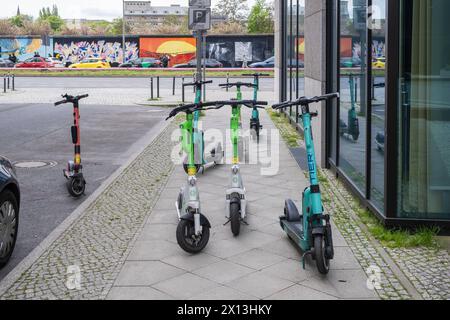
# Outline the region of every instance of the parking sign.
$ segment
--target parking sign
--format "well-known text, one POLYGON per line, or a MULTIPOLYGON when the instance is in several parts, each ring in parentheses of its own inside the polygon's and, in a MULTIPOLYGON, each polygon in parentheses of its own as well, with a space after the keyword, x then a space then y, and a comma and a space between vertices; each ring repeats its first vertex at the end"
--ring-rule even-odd
POLYGON ((201 30, 209 30, 211 27, 211 9, 207 8, 191 7, 189 10, 189 29, 192 30, 196 31, 201 30))

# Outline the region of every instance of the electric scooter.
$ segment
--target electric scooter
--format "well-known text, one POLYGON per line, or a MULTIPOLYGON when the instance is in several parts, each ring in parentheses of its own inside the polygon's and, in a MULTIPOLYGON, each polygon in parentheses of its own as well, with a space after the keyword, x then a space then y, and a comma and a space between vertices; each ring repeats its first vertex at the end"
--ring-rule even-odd
POLYGON ((312 118, 317 117, 317 113, 310 112, 309 105, 315 103, 340 97, 338 93, 334 93, 319 97, 309 98, 303 97, 296 101, 292 102, 286 102, 272 106, 274 110, 284 109, 293 106, 300 106, 302 111, 301 117, 303 122, 304 133, 309 171, 310 187, 306 188, 303 193, 302 206, 302 214, 300 214, 298 209, 292 200, 286 200, 285 204, 284 215, 280 217, 280 224, 282 228, 287 234, 301 249, 304 253, 302 260, 303 268, 305 268, 305 259, 307 255, 311 255, 316 264, 318 269, 321 274, 327 274, 330 269, 330 262, 334 257, 334 252, 330 216, 324 213, 319 182, 311 125, 312 118))
POLYGON ((233 152, 230 188, 226 191, 227 213, 226 217, 228 220, 225 224, 231 223, 231 229, 234 236, 239 236, 241 223, 247 224, 245 220, 247 215, 247 203, 246 190, 244 186, 239 164, 240 162, 239 158, 240 116, 240 109, 242 105, 252 109, 264 109, 263 105, 268 105, 268 102, 248 101, 234 100, 226 103, 226 105, 232 106, 231 129, 231 140, 233 148, 233 152))
MULTIPOLYGON (((224 155, 222 144, 219 141, 210 151, 206 152, 205 148, 204 133, 203 131, 199 130, 199 126, 200 112, 195 110, 194 115, 193 123, 194 133, 194 152, 195 156, 194 158, 196 167, 198 173, 201 168, 204 173, 205 166, 210 164, 217 165, 222 163, 224 155)), ((183 84, 183 86, 191 86, 195 87, 195 103, 200 103, 202 99, 202 86, 206 84, 210 84, 214 81, 198 81, 191 83, 183 84)), ((186 157, 183 167, 186 173, 188 174, 188 161, 186 157)), ((182 142, 183 150, 187 155, 189 146, 182 142)))
MULTIPOLYGON (((260 123, 259 112, 258 108, 254 108, 252 111, 252 116, 250 120, 250 128, 252 133, 252 137, 255 141, 256 138, 257 143, 259 143, 260 137, 260 132, 263 127, 260 123)), ((263 76, 271 76, 268 74, 259 73, 256 73, 252 74, 243 74, 243 76, 253 76, 254 80, 254 91, 253 100, 257 101, 258 99, 258 94, 260 87, 260 77, 263 76)))
MULTIPOLYGON (((202 214, 200 198, 196 176, 198 172, 195 162, 194 147, 194 113, 208 110, 219 109, 228 104, 230 102, 222 102, 197 103, 181 106, 172 110, 169 116, 166 120, 170 119, 182 112, 186 114, 186 121, 180 125, 182 132, 182 138, 185 142, 188 153, 188 177, 187 184, 181 189, 175 204, 179 220, 176 235, 179 246, 185 251, 192 254, 200 253, 206 246, 209 240, 211 225, 206 216, 202 214)), ((247 101, 240 101, 241 104, 252 103, 247 101)))
MULTIPOLYGON (((237 91, 236 96, 236 101, 239 101, 243 99, 242 88, 241 90, 242 87, 257 88, 257 85, 251 83, 237 82, 233 83, 219 84, 219 87, 223 88, 227 88, 229 89, 235 87, 236 87, 237 91)), ((237 112, 239 117, 239 127, 242 128, 241 115, 241 106, 237 106, 236 109, 237 112)))
POLYGON ((55 103, 55 107, 56 106, 69 103, 73 104, 73 108, 74 124, 71 128, 72 143, 74 144, 74 161, 69 161, 67 167, 64 171, 64 175, 67 180, 67 188, 70 195, 76 198, 81 197, 85 192, 86 182, 84 178, 82 170, 83 168, 81 162, 81 151, 80 128, 80 121, 79 102, 80 100, 88 97, 88 95, 72 96, 67 94, 62 96, 64 100, 55 103))
POLYGON ((347 135, 352 137, 355 142, 359 139, 360 133, 359 121, 356 110, 356 94, 354 89, 355 87, 355 82, 353 76, 350 76, 349 81, 351 101, 351 107, 348 113, 348 121, 347 125, 341 118, 340 123, 340 132, 341 136, 347 135))

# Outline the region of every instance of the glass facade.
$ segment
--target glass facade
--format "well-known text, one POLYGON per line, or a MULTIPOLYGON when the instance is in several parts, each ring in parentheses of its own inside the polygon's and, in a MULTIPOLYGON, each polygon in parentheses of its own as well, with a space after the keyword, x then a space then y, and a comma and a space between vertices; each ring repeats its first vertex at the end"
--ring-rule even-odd
POLYGON ((448 31, 448 14, 450 10, 450 0, 401 0, 400 5, 400 18, 401 22, 400 45, 399 81, 398 128, 399 181, 398 186, 399 199, 398 204, 398 216, 402 218, 443 219, 450 220, 450 37, 448 31))
MULTIPOLYGON (((427 224, 450 225, 450 39, 446 26, 446 16, 450 9, 450 0, 401 0, 397 1, 379 0, 331 0, 326 2, 326 58, 326 91, 331 92, 340 91, 340 99, 329 103, 327 110, 325 150, 329 166, 363 202, 374 213, 388 224, 397 226, 427 224)), ((282 35, 286 45, 282 79, 284 86, 283 99, 293 99, 305 95, 304 74, 300 64, 296 60, 304 61, 304 40, 305 27, 304 2, 295 0, 284 0, 284 26, 282 35)), ((317 78, 317 66, 305 67, 308 75, 313 69, 317 78)), ((315 4, 306 0, 306 6, 317 9, 315 4)), ((307 22, 307 26, 316 23, 317 16, 307 22)), ((296 110, 291 110, 292 121, 296 118, 296 110)))

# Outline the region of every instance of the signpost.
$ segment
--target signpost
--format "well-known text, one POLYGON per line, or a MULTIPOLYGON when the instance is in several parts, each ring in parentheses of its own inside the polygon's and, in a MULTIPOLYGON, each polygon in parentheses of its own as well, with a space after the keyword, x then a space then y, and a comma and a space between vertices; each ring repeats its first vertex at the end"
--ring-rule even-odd
POLYGON ((206 46, 206 33, 211 27, 211 0, 189 0, 189 29, 193 31, 194 36, 196 37, 197 47, 196 51, 197 59, 197 66, 196 81, 202 81, 202 61, 205 61, 204 66, 206 69, 206 53, 204 58, 202 53, 204 53, 202 44, 204 40, 206 46))

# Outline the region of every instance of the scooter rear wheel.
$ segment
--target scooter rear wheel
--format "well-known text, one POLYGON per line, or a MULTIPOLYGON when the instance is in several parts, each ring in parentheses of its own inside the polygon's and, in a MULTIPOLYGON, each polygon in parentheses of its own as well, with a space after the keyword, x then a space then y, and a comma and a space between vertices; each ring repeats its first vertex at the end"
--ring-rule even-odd
POLYGON ((238 203, 233 203, 231 204, 230 205, 230 220, 231 228, 232 232, 235 237, 239 236, 240 232, 241 221, 240 207, 238 203))
POLYGON ((193 254, 197 254, 201 252, 205 248, 208 243, 210 235, 210 230, 207 226, 203 226, 202 235, 198 238, 195 237, 195 229, 194 222, 186 220, 181 220, 178 225, 176 233, 177 241, 179 245, 182 249, 188 253, 193 254))
POLYGON ((318 269, 320 273, 325 275, 329 273, 330 267, 330 262, 328 258, 327 260, 326 253, 326 247, 325 240, 323 236, 316 236, 314 239, 314 251, 316 264, 318 269))
POLYGON ((85 193, 86 183, 83 177, 72 177, 66 182, 67 189, 70 195, 76 198, 80 197, 85 193))

